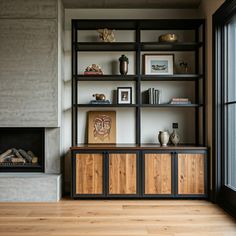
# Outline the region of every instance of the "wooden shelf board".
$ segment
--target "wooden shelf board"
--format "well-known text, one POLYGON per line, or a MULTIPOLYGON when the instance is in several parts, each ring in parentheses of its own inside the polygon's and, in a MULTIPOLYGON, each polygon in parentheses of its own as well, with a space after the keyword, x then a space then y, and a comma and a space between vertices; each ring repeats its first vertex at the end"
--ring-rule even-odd
POLYGON ((135 144, 78 144, 75 146, 73 146, 69 149, 74 150, 92 149, 101 150, 105 150, 103 149, 110 150, 118 149, 137 150, 182 150, 207 150, 207 147, 203 146, 199 146, 191 144, 181 144, 176 146, 170 145, 165 147, 161 146, 158 144, 143 144, 139 145, 135 144))

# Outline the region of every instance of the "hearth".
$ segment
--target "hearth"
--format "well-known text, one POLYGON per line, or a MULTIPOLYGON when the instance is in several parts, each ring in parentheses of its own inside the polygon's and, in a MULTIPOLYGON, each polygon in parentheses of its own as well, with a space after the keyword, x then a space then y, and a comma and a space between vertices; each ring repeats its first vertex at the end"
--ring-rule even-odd
POLYGON ((45 132, 44 128, 0 128, 0 172, 44 172, 44 152, 45 132))

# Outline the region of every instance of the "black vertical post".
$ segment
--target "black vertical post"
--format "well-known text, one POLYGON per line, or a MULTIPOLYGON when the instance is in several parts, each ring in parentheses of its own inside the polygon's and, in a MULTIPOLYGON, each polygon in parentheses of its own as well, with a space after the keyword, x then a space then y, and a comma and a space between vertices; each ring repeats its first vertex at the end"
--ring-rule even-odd
POLYGON ((207 80, 205 64, 206 62, 205 55, 206 57, 205 44, 205 20, 202 25, 202 40, 203 46, 202 59, 202 63, 203 69, 202 67, 203 73, 203 92, 202 96, 203 102, 203 109, 202 116, 203 128, 202 126, 203 132, 202 130, 203 136, 203 145, 206 146, 207 129, 206 122, 206 113, 207 115, 206 106, 206 98, 207 80))
POLYGON ((72 146, 75 146, 77 142, 77 131, 78 133, 77 126, 78 121, 77 123, 78 116, 77 118, 78 113, 77 100, 77 78, 78 72, 77 65, 78 67, 77 52, 76 44, 77 42, 77 34, 76 21, 72 19, 71 39, 72 41, 72 49, 71 47, 72 53, 72 82, 71 93, 72 91, 71 97, 72 103, 71 101, 72 106, 71 111, 72 109, 72 127, 71 131, 72 135, 72 142, 71 140, 72 146))
POLYGON ((141 144, 141 104, 141 87, 140 89, 141 83, 141 70, 140 66, 141 52, 141 34, 139 21, 137 21, 136 26, 136 69, 135 67, 136 75, 136 105, 137 103, 136 112, 136 144, 139 145, 141 144))
MULTIPOLYGON (((199 126, 200 128, 199 121, 199 111, 200 107, 196 107, 195 110, 195 141, 196 145, 199 145, 199 126)), ((198 46, 195 51, 195 73, 198 74, 199 74, 199 52, 200 48, 198 46)), ((196 104, 198 104, 200 103, 199 98, 199 81, 197 78, 195 81, 195 100, 196 104)), ((195 42, 198 43, 199 41, 199 28, 196 28, 195 31, 195 42)))

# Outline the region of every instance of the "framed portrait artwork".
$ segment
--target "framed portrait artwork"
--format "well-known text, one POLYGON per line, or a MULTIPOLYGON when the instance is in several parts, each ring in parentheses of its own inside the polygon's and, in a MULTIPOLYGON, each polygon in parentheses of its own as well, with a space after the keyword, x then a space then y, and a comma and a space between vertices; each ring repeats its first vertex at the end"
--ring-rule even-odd
POLYGON ((143 55, 144 69, 144 74, 147 75, 173 75, 174 61, 174 54, 145 54, 143 55))
POLYGON ((91 144, 115 144, 116 142, 116 112, 114 111, 89 111, 88 114, 88 143, 91 144))
POLYGON ((132 87, 118 87, 117 90, 117 104, 132 104, 132 87))

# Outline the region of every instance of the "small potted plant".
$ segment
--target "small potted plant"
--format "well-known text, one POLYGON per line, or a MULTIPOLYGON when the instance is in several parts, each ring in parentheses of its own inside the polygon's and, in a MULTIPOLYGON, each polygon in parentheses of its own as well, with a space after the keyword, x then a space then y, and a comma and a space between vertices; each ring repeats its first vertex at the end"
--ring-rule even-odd
POLYGON ((126 75, 128 72, 128 67, 129 61, 128 57, 124 56, 126 55, 121 55, 121 57, 119 59, 120 65, 119 69, 120 67, 120 74, 122 75, 126 75))

